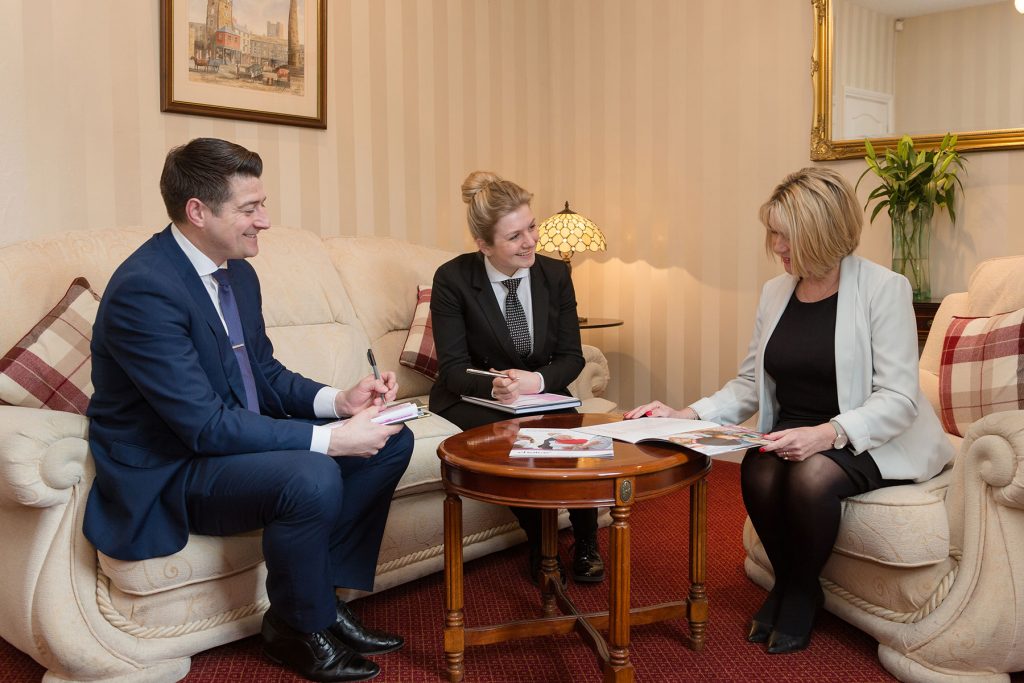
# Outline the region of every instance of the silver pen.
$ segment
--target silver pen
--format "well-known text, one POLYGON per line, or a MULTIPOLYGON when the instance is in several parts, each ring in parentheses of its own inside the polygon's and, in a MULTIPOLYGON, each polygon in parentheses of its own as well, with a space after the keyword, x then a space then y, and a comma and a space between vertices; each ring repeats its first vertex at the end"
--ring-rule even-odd
POLYGON ((511 378, 508 374, 469 367, 465 369, 467 373, 473 375, 484 376, 494 378, 511 378))

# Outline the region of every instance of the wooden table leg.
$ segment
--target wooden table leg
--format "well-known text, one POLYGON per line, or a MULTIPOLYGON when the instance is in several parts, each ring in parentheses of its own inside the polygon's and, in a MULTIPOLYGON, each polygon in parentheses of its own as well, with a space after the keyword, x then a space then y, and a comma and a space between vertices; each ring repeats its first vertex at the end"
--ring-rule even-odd
POLYGON ((463 606, 462 502, 459 496, 449 493, 444 501, 444 569, 445 591, 445 615, 444 645, 449 681, 456 683, 464 679, 465 630, 463 606))
POLYGON ((554 616, 558 613, 553 588, 554 582, 561 580, 557 566, 558 543, 557 536, 557 509, 541 509, 541 574, 539 581, 541 586, 542 608, 542 614, 546 617, 554 616))
POLYGON ((705 586, 706 563, 707 523, 706 505, 707 495, 707 483, 704 478, 692 484, 690 491, 690 525, 689 558, 690 589, 687 604, 687 615, 690 631, 690 647, 700 652, 704 646, 708 616, 708 604, 705 586))
POLYGON ((610 573, 608 647, 609 645, 609 658, 604 670, 604 683, 631 683, 634 679, 634 670, 629 658, 630 628, 630 530, 628 522, 631 509, 629 505, 617 505, 611 508, 612 523, 610 527, 610 573))

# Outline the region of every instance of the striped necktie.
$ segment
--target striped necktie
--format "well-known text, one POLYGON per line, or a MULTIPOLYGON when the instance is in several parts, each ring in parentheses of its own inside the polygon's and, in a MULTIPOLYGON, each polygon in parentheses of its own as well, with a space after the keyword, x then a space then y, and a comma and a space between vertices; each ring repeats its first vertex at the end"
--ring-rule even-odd
POLYGON ((213 276, 218 284, 218 296, 222 314, 228 329, 229 340, 240 368, 245 391, 247 409, 258 414, 260 411, 257 391, 252 369, 245 345, 240 318, 235 298, 230 285, 228 270, 222 268, 214 272, 213 276))

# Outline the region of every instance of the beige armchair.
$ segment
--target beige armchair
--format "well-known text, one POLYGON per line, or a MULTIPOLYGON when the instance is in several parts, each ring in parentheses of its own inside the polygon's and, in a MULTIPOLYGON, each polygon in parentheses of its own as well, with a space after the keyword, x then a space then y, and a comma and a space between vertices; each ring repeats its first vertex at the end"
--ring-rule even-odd
MULTIPOLYGON (((995 413, 972 424, 964 439, 950 435, 958 454, 952 466, 928 482, 878 490, 848 499, 836 544, 822 577, 827 609, 879 640, 878 655, 883 666, 899 680, 924 683, 940 681, 1009 681, 1008 672, 1024 670, 1024 410, 995 413)), ((1024 256, 988 260, 977 267, 966 292, 947 295, 938 311, 920 361, 921 387, 938 411, 938 375, 943 339, 953 316, 983 317, 1024 308, 1024 256)), ((768 589, 774 581, 767 557, 748 519, 744 531, 747 576, 768 589)))

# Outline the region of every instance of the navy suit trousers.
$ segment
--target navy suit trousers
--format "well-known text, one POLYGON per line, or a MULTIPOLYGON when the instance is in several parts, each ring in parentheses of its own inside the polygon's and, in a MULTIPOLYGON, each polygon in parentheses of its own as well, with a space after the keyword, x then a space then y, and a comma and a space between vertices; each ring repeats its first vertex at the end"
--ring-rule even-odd
POLYGON ((199 458, 194 461, 187 491, 187 507, 190 531, 198 534, 224 536, 263 528, 263 552, 268 573, 267 591, 273 613, 298 631, 309 633, 324 629, 336 621, 334 587, 372 590, 377 559, 393 493, 410 460, 413 444, 412 431, 403 427, 374 457, 333 457, 309 451, 280 451, 199 458))

